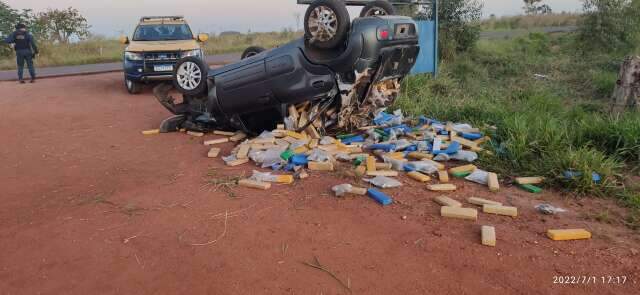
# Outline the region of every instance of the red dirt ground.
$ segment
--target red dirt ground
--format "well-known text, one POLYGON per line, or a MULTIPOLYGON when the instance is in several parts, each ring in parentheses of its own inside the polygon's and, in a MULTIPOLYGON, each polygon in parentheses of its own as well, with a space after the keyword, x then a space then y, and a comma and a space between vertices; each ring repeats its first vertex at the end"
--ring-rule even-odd
MULTIPOLYGON (((535 196, 510 187, 494 195, 482 186, 456 180, 461 189, 449 196, 462 201, 471 196, 491 198, 519 207, 521 216, 514 218, 480 214, 477 222, 440 218, 438 205, 431 200, 439 194, 426 191, 424 186, 403 178, 404 188, 389 190, 396 203, 383 208, 366 197, 334 198, 329 187, 348 181, 343 174, 312 173, 310 179, 288 186, 282 185, 265 192, 235 187, 214 189, 206 180, 250 174, 253 166, 226 168, 219 159, 207 159, 202 140, 178 133, 143 137, 139 131, 153 128, 169 114, 153 98, 149 90, 139 96, 129 96, 124 90, 120 73, 44 80, 34 85, 0 84, 0 294, 10 294, 640 294, 639 235, 618 223, 626 212, 607 200, 566 198, 550 193, 535 196), (595 235, 590 241, 552 242, 543 235, 548 228, 588 228, 595 235), (481 225, 496 225, 498 238, 497 248, 481 246, 479 233, 481 225), (570 212, 551 217, 538 214, 532 207, 544 200, 565 208, 570 212), (596 276, 596 284, 554 284, 555 276, 596 276), (313 260, 314 255, 340 279, 351 286, 351 293, 328 274, 301 263, 313 260), (610 283, 607 276, 627 276, 626 284, 610 283), (219 239, 209 246, 190 245, 219 239)), ((232 146, 222 148, 227 154, 232 146)))

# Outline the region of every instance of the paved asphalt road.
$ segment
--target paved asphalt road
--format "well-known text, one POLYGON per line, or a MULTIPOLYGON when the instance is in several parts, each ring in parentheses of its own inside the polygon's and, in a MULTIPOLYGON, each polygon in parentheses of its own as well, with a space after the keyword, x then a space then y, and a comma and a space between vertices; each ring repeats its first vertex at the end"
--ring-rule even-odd
MULTIPOLYGON (((52 67, 42 68, 36 68, 38 78, 48 78, 61 76, 82 75, 122 71, 122 62, 116 62, 114 63, 94 64, 71 66, 52 67)), ((207 56, 206 61, 210 64, 225 64, 240 60, 240 53, 229 53, 231 54, 226 54, 207 56)), ((10 81, 17 80, 17 75, 15 70, 8 70, 6 71, 0 71, 0 81, 10 81)), ((25 68, 25 73, 28 72, 25 68)))

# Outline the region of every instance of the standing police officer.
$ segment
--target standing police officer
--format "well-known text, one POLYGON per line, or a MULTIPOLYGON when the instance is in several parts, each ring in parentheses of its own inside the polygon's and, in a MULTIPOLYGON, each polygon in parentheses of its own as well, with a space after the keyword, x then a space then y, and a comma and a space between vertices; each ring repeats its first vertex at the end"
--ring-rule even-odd
POLYGON ((24 64, 26 61, 31 78, 31 83, 34 83, 36 76, 33 61, 34 57, 38 54, 38 49, 34 38, 27 30, 25 24, 20 23, 16 25, 16 31, 14 32, 5 39, 5 42, 9 44, 14 44, 14 48, 16 52, 18 75, 19 81, 22 85, 25 83, 23 79, 24 64))

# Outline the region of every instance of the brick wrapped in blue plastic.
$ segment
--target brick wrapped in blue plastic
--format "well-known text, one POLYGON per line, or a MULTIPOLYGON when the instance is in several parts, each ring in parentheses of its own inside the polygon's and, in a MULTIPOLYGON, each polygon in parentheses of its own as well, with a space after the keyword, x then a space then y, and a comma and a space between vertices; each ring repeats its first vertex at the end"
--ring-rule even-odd
POLYGON ((373 144, 365 147, 365 149, 370 150, 382 150, 386 152, 391 152, 396 150, 396 145, 394 144, 373 144))
POLYGON ((433 152, 434 155, 439 155, 437 154, 445 153, 449 155, 455 154, 460 150, 461 146, 462 145, 458 142, 456 141, 453 141, 447 148, 446 150, 434 151, 433 152))
POLYGON ((463 138, 470 140, 477 140, 483 137, 484 136, 480 133, 469 133, 463 132, 462 135, 463 138))
POLYGON ((370 197, 379 203, 384 206, 392 204, 393 201, 392 198, 385 194, 375 189, 367 189, 367 193, 369 197, 370 197))
POLYGON ((341 140, 342 143, 348 145, 358 142, 365 142, 365 140, 364 136, 360 135, 356 135, 358 136, 349 137, 341 140))

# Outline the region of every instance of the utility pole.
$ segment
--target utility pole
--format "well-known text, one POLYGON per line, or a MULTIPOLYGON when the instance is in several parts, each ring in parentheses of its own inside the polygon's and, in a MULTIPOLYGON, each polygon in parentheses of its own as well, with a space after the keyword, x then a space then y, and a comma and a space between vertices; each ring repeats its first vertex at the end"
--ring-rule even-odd
POLYGON ((295 12, 294 14, 293 12, 294 19, 295 17, 296 25, 296 31, 300 31, 301 14, 300 12, 295 12))

